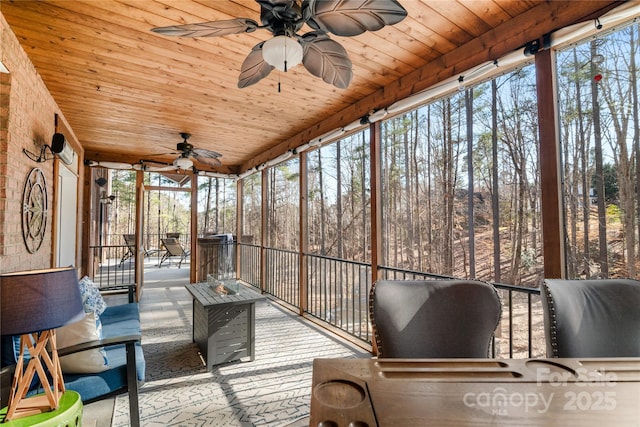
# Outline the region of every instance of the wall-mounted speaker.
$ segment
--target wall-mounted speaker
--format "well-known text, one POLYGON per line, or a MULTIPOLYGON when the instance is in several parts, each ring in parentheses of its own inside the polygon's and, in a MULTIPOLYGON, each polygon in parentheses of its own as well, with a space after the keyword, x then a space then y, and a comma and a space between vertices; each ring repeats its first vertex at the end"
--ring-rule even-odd
POLYGON ((64 163, 68 165, 72 163, 74 159, 75 153, 68 142, 66 140, 65 136, 61 133, 54 133, 52 140, 51 147, 51 151, 59 157, 64 163))

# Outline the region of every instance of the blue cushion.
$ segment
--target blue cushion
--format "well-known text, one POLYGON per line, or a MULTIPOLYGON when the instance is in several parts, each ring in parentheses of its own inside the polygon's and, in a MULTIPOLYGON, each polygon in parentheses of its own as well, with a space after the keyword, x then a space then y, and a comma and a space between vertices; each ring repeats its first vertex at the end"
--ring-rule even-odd
MULTIPOLYGON (((94 374, 64 374, 65 387, 79 393, 83 401, 86 401, 100 397, 113 391, 125 385, 127 381, 126 370, 126 354, 125 345, 106 347, 107 354, 111 367, 109 370, 94 374)), ((136 356, 136 366, 137 376, 139 381, 144 381, 145 375, 145 361, 141 345, 138 342, 135 346, 136 356)))
POLYGON ((131 303, 115 306, 109 306, 100 317, 102 324, 102 329, 103 337, 107 338, 137 334, 141 334, 139 311, 139 307, 137 303, 131 303))
POLYGON ((114 321, 133 320, 139 322, 140 320, 139 307, 138 303, 128 303, 124 304, 112 306, 108 306, 104 312, 100 316, 102 320, 103 324, 108 324, 114 321))

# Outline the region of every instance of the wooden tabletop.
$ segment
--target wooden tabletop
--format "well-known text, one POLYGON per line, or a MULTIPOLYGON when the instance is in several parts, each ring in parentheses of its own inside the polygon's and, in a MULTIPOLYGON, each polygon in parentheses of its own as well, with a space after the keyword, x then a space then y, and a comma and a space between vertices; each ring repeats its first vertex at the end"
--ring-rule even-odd
POLYGON ((640 358, 618 358, 614 359, 339 359, 318 359, 314 361, 310 427, 316 427, 459 426, 598 426, 640 426, 640 358))
POLYGON ((263 295, 241 284, 239 285, 240 291, 233 294, 220 294, 215 291, 211 284, 205 283, 197 283, 195 284, 189 284, 185 285, 186 289, 190 292, 192 296, 200 302, 204 307, 215 305, 226 305, 241 304, 253 301, 257 301, 265 298, 263 295))

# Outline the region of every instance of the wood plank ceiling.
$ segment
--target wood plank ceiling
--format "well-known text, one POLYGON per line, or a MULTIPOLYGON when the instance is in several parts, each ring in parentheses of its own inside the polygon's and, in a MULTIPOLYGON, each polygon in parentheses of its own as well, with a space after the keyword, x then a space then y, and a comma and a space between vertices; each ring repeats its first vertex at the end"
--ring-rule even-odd
POLYGON ((483 62, 500 57, 549 32, 606 10, 616 2, 604 1, 427 0, 400 0, 409 16, 399 24, 353 37, 330 36, 344 46, 354 65, 354 78, 347 89, 338 89, 311 75, 300 65, 285 73, 275 70, 266 78, 249 88, 239 89, 237 83, 241 64, 255 44, 272 36, 267 31, 194 39, 162 36, 149 31, 155 27, 246 17, 259 21, 260 7, 254 0, 95 0, 1 1, 0 10, 35 66, 84 149, 87 159, 136 162, 147 158, 171 162, 176 155, 159 156, 174 150, 182 132, 190 132, 192 145, 222 153, 220 172, 242 172, 330 130, 350 123, 371 112, 483 62))

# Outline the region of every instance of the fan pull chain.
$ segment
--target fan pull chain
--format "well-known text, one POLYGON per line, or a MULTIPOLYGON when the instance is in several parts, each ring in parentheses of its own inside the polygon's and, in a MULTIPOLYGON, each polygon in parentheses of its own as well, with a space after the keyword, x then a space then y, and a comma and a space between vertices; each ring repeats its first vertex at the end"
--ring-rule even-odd
POLYGON ((284 71, 286 74, 287 70, 287 40, 289 39, 285 39, 284 46, 284 71))
POLYGON ((280 78, 281 76, 279 70, 278 73, 278 93, 281 93, 281 82, 280 78))

